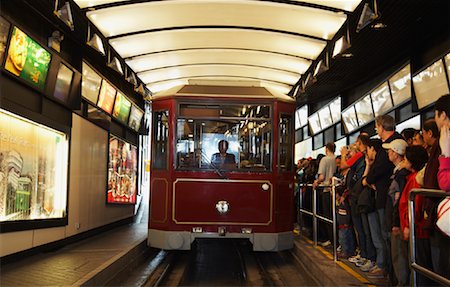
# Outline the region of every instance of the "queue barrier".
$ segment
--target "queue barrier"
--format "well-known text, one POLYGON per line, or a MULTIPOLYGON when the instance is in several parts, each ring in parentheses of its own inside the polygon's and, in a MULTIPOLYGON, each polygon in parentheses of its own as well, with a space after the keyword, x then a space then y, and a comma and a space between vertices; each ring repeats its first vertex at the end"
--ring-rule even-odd
POLYGON ((415 199, 417 195, 422 195, 430 197, 445 197, 450 195, 449 193, 442 190, 428 189, 418 188, 416 189, 412 189, 409 196, 409 200, 408 209, 409 216, 410 236, 409 234, 410 242, 409 247, 410 255, 410 259, 411 273, 412 286, 417 287, 417 272, 445 286, 450 286, 450 280, 416 263, 416 239, 414 229, 415 231, 415 219, 414 215, 415 205, 415 199))
MULTIPOLYGON (((335 177, 332 178, 332 183, 327 185, 322 184, 314 188, 312 184, 299 184, 299 188, 306 187, 311 187, 313 192, 312 205, 312 212, 303 208, 303 196, 299 193, 299 214, 303 213, 312 216, 313 226, 313 236, 314 246, 317 246, 318 242, 318 220, 320 220, 327 223, 332 224, 333 240, 333 256, 335 263, 337 260, 337 231, 336 208, 336 187, 341 185, 341 180, 335 177), (317 213, 317 189, 323 189, 326 188, 331 188, 331 218, 328 218, 317 213)), ((298 221, 302 227, 301 216, 299 216, 298 221)))

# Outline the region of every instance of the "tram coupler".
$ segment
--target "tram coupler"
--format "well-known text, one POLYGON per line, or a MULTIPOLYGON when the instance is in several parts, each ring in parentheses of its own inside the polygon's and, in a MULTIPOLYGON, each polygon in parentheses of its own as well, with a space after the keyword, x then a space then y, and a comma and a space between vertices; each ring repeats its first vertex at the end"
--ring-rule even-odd
POLYGON ((218 231, 219 236, 225 236, 226 234, 226 227, 220 227, 219 226, 218 231))

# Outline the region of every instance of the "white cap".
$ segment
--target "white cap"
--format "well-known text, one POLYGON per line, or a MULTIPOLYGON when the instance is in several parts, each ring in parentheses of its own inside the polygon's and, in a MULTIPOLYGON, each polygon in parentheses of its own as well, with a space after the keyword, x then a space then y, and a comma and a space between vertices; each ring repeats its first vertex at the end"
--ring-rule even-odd
POLYGON ((393 142, 383 144, 382 147, 385 149, 390 149, 397 153, 401 155, 404 155, 407 147, 408 147, 408 145, 406 141, 402 139, 396 139, 392 141, 393 142))

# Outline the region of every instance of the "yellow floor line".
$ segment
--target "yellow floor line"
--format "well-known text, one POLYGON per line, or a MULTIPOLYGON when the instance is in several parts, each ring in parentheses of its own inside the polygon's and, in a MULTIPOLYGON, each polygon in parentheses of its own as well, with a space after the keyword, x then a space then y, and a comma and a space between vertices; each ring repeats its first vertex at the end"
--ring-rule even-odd
MULTIPOLYGON (((335 262, 342 268, 362 283, 369 287, 376 287, 376 285, 372 285, 369 281, 344 263, 339 261, 335 262)), ((330 260, 334 260, 334 258, 332 254, 321 247, 319 246, 315 246, 315 248, 321 252, 323 254, 330 260)), ((314 242, 308 239, 309 238, 304 238, 306 242, 313 245, 315 243, 314 242)))

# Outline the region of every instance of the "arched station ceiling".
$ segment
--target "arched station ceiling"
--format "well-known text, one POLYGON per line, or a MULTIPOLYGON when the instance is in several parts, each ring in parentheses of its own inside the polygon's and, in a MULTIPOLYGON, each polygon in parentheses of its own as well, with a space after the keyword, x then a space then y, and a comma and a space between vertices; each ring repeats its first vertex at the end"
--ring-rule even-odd
POLYGON ((136 73, 152 92, 156 93, 192 79, 247 81, 259 81, 261 85, 287 94, 311 64, 320 54, 346 21, 347 15, 355 10, 362 0, 268 1, 242 0, 180 0, 158 1, 138 1, 98 0, 94 1, 74 0, 80 7, 86 11, 86 15, 108 40, 110 44, 136 73))

